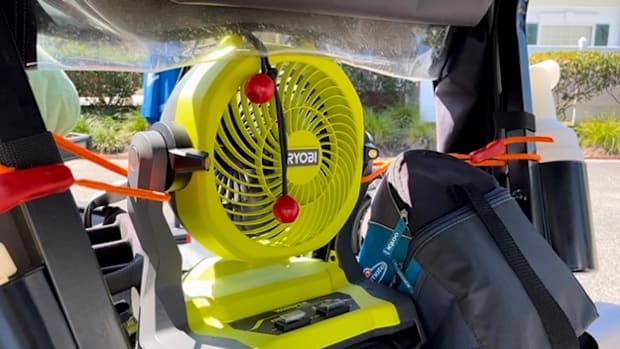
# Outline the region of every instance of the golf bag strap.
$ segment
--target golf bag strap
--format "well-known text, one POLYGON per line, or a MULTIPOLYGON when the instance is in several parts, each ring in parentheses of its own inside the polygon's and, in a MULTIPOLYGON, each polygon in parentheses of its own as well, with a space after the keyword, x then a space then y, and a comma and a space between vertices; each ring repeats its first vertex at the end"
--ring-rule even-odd
MULTIPOLYGON (((13 35, 18 34, 14 30, 16 25, 25 20, 16 15, 18 9, 14 8, 15 12, 7 13, 7 6, 1 6, 0 11, 0 26, 3 30, 0 40, 0 45, 3 49, 4 54, 0 56, 0 74, 3 78, 0 82, 0 92, 2 108, 2 127, 0 127, 0 163, 6 166, 14 167, 18 169, 61 162, 61 158, 51 135, 46 128, 40 113, 28 79, 25 72, 23 60, 20 54, 25 54, 23 37, 17 39, 18 46, 13 35)), ((13 6, 18 6, 18 2, 14 2, 13 6)), ((19 11, 26 11, 27 7, 19 11)))
MULTIPOLYGON (((0 2, 0 12, 4 13, 9 31, 16 45, 19 54, 25 62, 31 63, 36 62, 37 38, 37 7, 40 6, 36 1, 30 1, 9 0, 0 2)), ((38 19, 44 21, 46 19, 38 19)))
POLYGON ((569 319, 531 267, 508 231, 506 227, 484 196, 472 185, 467 184, 458 186, 466 195, 472 205, 474 210, 488 230, 505 259, 519 280, 535 308, 541 321, 550 343, 552 349, 579 349, 579 342, 569 319))
MULTIPOLYGON (((2 119, 3 127, 0 127, 0 165, 20 170, 45 165, 61 163, 62 161, 52 135, 48 132, 42 119, 28 79, 24 69, 24 65, 12 34, 15 34, 8 25, 6 13, 0 10, 0 26, 5 29, 0 36, 0 46, 4 50, 0 58, 0 73, 4 78, 0 83, 0 103, 2 107, 2 119)), ((48 182, 51 178, 65 179, 69 178, 54 176, 60 174, 61 170, 46 173, 50 176, 36 175, 30 175, 30 180, 47 182, 41 184, 48 189, 34 189, 32 185, 16 186, 9 185, 10 180, 5 176, 4 185, 10 187, 8 191, 3 191, 3 195, 7 196, 2 210, 11 208, 15 204, 27 198, 38 197, 48 190, 63 188, 68 181, 57 181, 58 186, 48 182)), ((23 174, 6 174, 12 178, 21 178, 23 174)), ((13 24, 17 23, 19 18, 9 17, 14 20, 13 24)), ((25 184, 27 179, 23 178, 25 184)))

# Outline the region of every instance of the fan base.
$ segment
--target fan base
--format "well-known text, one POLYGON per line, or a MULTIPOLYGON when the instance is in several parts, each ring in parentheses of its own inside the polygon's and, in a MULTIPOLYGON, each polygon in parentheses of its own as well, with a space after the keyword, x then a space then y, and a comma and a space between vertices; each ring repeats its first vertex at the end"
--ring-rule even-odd
POLYGON ((370 295, 365 288, 349 283, 341 269, 335 264, 313 259, 296 258, 261 266, 254 266, 241 262, 212 258, 204 261, 190 272, 183 281, 190 328, 197 334, 211 336, 231 338, 253 348, 278 348, 325 347, 363 336, 380 328, 400 327, 401 322, 395 304, 370 295))

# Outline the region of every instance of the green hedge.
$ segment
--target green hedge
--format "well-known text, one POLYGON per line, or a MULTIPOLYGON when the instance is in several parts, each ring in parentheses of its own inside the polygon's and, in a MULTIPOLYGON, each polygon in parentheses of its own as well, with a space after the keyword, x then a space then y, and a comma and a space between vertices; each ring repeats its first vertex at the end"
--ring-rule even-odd
POLYGON ((549 59, 555 60, 560 65, 561 71, 560 81, 554 90, 554 93, 556 98, 557 112, 560 117, 564 117, 574 101, 578 103, 587 101, 596 96, 604 92, 612 93, 613 89, 620 86, 620 52, 582 51, 559 51, 553 52, 534 53, 530 57, 530 63, 534 64, 549 59))

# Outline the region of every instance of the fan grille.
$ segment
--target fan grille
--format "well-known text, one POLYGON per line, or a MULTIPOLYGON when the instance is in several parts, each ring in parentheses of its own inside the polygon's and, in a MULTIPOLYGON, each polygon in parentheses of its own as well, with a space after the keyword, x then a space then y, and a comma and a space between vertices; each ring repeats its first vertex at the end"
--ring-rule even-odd
POLYGON ((246 237, 268 246, 287 247, 299 245, 311 239, 335 219, 342 202, 349 194, 346 190, 353 179, 359 177, 354 161, 362 161, 355 155, 358 150, 355 137, 360 126, 355 123, 348 101, 332 78, 314 66, 296 62, 283 62, 275 65, 279 73, 276 82, 283 106, 290 153, 295 150, 296 140, 302 138, 316 147, 317 163, 310 167, 289 167, 289 192, 301 205, 300 215, 294 224, 282 224, 276 220, 272 212, 272 206, 276 198, 280 196, 282 183, 281 159, 275 103, 251 104, 243 94, 243 86, 238 87, 222 116, 217 133, 214 151, 214 161, 215 185, 223 207, 230 220, 246 237))

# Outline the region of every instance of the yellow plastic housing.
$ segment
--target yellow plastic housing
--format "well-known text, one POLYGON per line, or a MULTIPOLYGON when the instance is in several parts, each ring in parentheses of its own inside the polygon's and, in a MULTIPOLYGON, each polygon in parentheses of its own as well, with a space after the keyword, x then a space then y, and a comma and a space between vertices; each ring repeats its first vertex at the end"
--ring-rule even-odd
MULTIPOLYGON (((336 264, 310 259, 293 259, 279 263, 273 263, 263 266, 250 266, 241 262, 213 258, 200 264, 187 275, 183 283, 190 329, 196 334, 224 338, 232 338, 252 348, 273 349, 307 348, 311 349, 328 347, 368 333, 374 330, 396 326, 400 324, 398 313, 393 304, 370 295, 361 287, 348 283, 342 270, 336 264), (233 325, 233 321, 271 312, 284 312, 296 309, 297 303, 334 293, 351 297, 359 308, 338 316, 281 334, 262 333, 254 330, 263 323, 259 321, 243 330, 233 325)), ((275 316, 268 317, 263 321, 271 321, 275 316)))
POLYGON ((225 259, 252 261, 276 260, 303 254, 326 244, 343 226, 354 208, 359 193, 363 156, 363 115, 361 103, 352 84, 340 66, 329 58, 318 56, 295 56, 277 55, 269 57, 270 63, 277 68, 279 74, 276 80, 284 111, 289 151, 288 157, 299 157, 289 160, 288 177, 289 194, 300 203, 300 214, 292 224, 281 224, 272 214, 272 205, 281 194, 282 175, 278 142, 278 127, 274 98, 262 105, 252 104, 244 95, 244 85, 248 78, 260 71, 260 58, 255 56, 238 56, 196 66, 186 75, 179 86, 181 90, 177 101, 175 121, 185 127, 195 147, 208 153, 210 166, 206 171, 195 172, 187 186, 175 193, 176 208, 185 228, 204 246, 225 259))

